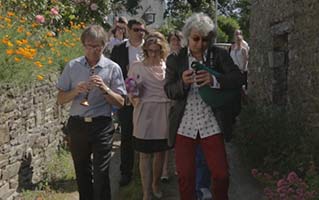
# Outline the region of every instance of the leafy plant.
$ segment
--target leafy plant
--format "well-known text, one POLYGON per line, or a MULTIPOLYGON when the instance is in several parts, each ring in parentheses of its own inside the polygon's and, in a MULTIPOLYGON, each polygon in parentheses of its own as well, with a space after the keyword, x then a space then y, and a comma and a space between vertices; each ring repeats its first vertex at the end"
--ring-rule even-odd
POLYGON ((1 41, 0 46, 2 50, 0 54, 0 68, 1 72, 0 77, 1 82, 18 83, 33 80, 44 80, 48 74, 56 72, 71 59, 77 57, 82 54, 82 50, 81 43, 79 38, 82 30, 85 25, 82 23, 78 24, 70 23, 70 27, 61 28, 56 30, 58 32, 53 32, 41 23, 42 18, 40 16, 38 24, 29 20, 23 16, 21 17, 17 14, 0 8, 0 37, 1 41))
POLYGON ((306 142, 309 136, 306 129, 305 118, 297 108, 291 109, 275 106, 262 106, 254 104, 245 106, 240 116, 240 126, 238 126, 236 132, 237 136, 236 141, 241 147, 245 155, 250 161, 251 166, 258 166, 258 168, 264 171, 271 170, 273 169, 282 173, 286 173, 292 170, 295 171, 303 171, 308 164, 312 159, 312 152, 309 151, 308 143, 306 142))
MULTIPOLYGON (((267 173, 258 172, 258 170, 254 169, 252 171, 252 175, 260 181, 266 185, 264 192, 265 197, 270 200, 299 200, 303 199, 308 200, 314 200, 317 193, 307 184, 307 182, 300 177, 293 171, 289 172, 289 174, 285 176, 280 177, 279 173, 275 172, 271 175, 267 173)), ((315 177, 318 178, 318 176, 315 177)))

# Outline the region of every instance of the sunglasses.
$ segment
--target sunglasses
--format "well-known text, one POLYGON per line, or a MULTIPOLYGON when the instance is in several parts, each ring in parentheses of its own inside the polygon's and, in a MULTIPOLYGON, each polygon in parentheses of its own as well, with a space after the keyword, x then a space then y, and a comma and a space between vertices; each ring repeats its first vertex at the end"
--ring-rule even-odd
POLYGON ((124 27, 116 26, 116 29, 123 30, 124 32, 125 28, 124 27))
POLYGON ((141 32, 146 33, 146 30, 142 28, 133 28, 131 29, 135 32, 141 32))
POLYGON ((208 42, 209 40, 209 38, 207 37, 198 37, 194 36, 196 37, 191 37, 191 39, 195 42, 199 42, 201 40, 203 42, 208 42))

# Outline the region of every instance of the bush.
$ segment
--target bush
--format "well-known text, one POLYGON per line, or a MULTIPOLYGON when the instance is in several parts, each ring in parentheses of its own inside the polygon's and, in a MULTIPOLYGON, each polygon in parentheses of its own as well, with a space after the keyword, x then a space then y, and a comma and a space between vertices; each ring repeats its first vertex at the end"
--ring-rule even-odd
MULTIPOLYGON (((264 190, 264 194, 267 199, 274 200, 314 200, 317 193, 301 178, 293 171, 289 172, 287 176, 280 177, 278 173, 274 172, 272 176, 268 173, 262 173, 255 169, 252 170, 252 175, 260 181, 264 183, 266 186, 264 190)), ((318 174, 316 177, 318 178, 318 174)))
POLYGON ((77 23, 83 22, 88 23, 96 23, 101 24, 105 23, 105 18, 109 13, 111 9, 111 4, 109 0, 96 0, 94 1, 86 0, 24 0, 16 1, 18 0, 0 0, 1 6, 8 11, 16 13, 18 12, 29 20, 33 20, 36 15, 40 15, 45 16, 46 24, 56 28, 60 28, 71 25, 70 21, 77 23), (52 11, 54 9, 59 12, 52 11))
POLYGON ((0 47, 3 51, 0 55, 0 68, 1 72, 0 77, 1 82, 14 82, 19 83, 32 80, 41 80, 46 78, 47 74, 56 72, 60 69, 64 67, 65 63, 71 59, 77 57, 82 54, 82 50, 81 43, 79 38, 85 23, 76 24, 70 23, 71 24, 70 28, 66 28, 58 29, 56 33, 41 24, 41 18, 38 18, 38 23, 30 21, 23 16, 19 18, 18 14, 0 9, 0 34, 1 40, 0 47))
POLYGON ((307 168, 308 163, 312 160, 312 152, 309 151, 309 145, 307 141, 309 138, 309 134, 306 129, 305 118, 297 108, 291 110, 276 106, 261 106, 254 104, 248 104, 243 110, 240 116, 240 126, 236 129, 237 135, 236 142, 239 143, 244 154, 250 161, 251 166, 253 166, 265 171, 273 169, 281 173, 287 173, 292 170, 295 171, 302 171, 307 168))
POLYGON ((277 200, 310 199, 318 199, 313 196, 318 195, 319 183, 319 177, 316 166, 318 166, 317 157, 318 147, 317 149, 318 140, 313 136, 312 131, 306 124, 306 117, 297 105, 292 110, 288 107, 282 107, 273 105, 265 106, 252 103, 244 107, 240 116, 240 124, 235 131, 236 136, 235 141, 240 147, 241 153, 246 159, 250 167, 253 167, 252 174, 265 185, 265 196, 269 199, 277 200), (296 177, 295 181, 291 181, 291 177, 296 177))
POLYGON ((221 31, 228 37, 220 38, 219 41, 224 42, 230 42, 234 41, 233 35, 234 37, 234 31, 240 27, 237 21, 234 19, 230 17, 223 16, 219 16, 218 19, 218 26, 221 31))

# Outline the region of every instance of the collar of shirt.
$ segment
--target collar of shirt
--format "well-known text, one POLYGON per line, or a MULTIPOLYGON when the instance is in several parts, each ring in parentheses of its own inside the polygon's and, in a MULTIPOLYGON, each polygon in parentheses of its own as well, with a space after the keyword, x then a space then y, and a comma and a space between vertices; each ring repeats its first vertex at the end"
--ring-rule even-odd
MULTIPOLYGON (((189 69, 191 69, 191 66, 190 66, 193 61, 199 61, 194 57, 193 57, 189 48, 187 48, 187 50, 189 61, 189 69)), ((206 62, 207 56, 207 48, 204 53, 203 60, 198 62, 202 63, 205 62, 206 62)))
POLYGON ((126 45, 126 47, 132 47, 137 48, 140 47, 141 49, 144 43, 144 38, 141 43, 138 47, 135 47, 131 45, 130 40, 127 40, 126 45))
MULTIPOLYGON (((96 67, 100 67, 103 68, 107 66, 105 63, 106 63, 106 57, 103 55, 101 55, 100 59, 96 65, 96 67)), ((84 66, 90 68, 90 67, 85 56, 82 57, 77 61, 80 62, 82 66, 84 66)))

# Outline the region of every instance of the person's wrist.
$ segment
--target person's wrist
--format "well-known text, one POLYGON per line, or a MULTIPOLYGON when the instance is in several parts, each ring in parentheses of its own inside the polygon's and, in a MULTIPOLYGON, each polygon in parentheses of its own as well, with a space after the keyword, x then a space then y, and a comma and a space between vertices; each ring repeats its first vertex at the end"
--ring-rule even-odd
POLYGON ((110 95, 109 94, 111 91, 112 90, 108 87, 106 87, 105 91, 104 89, 104 94, 106 95, 110 95))

